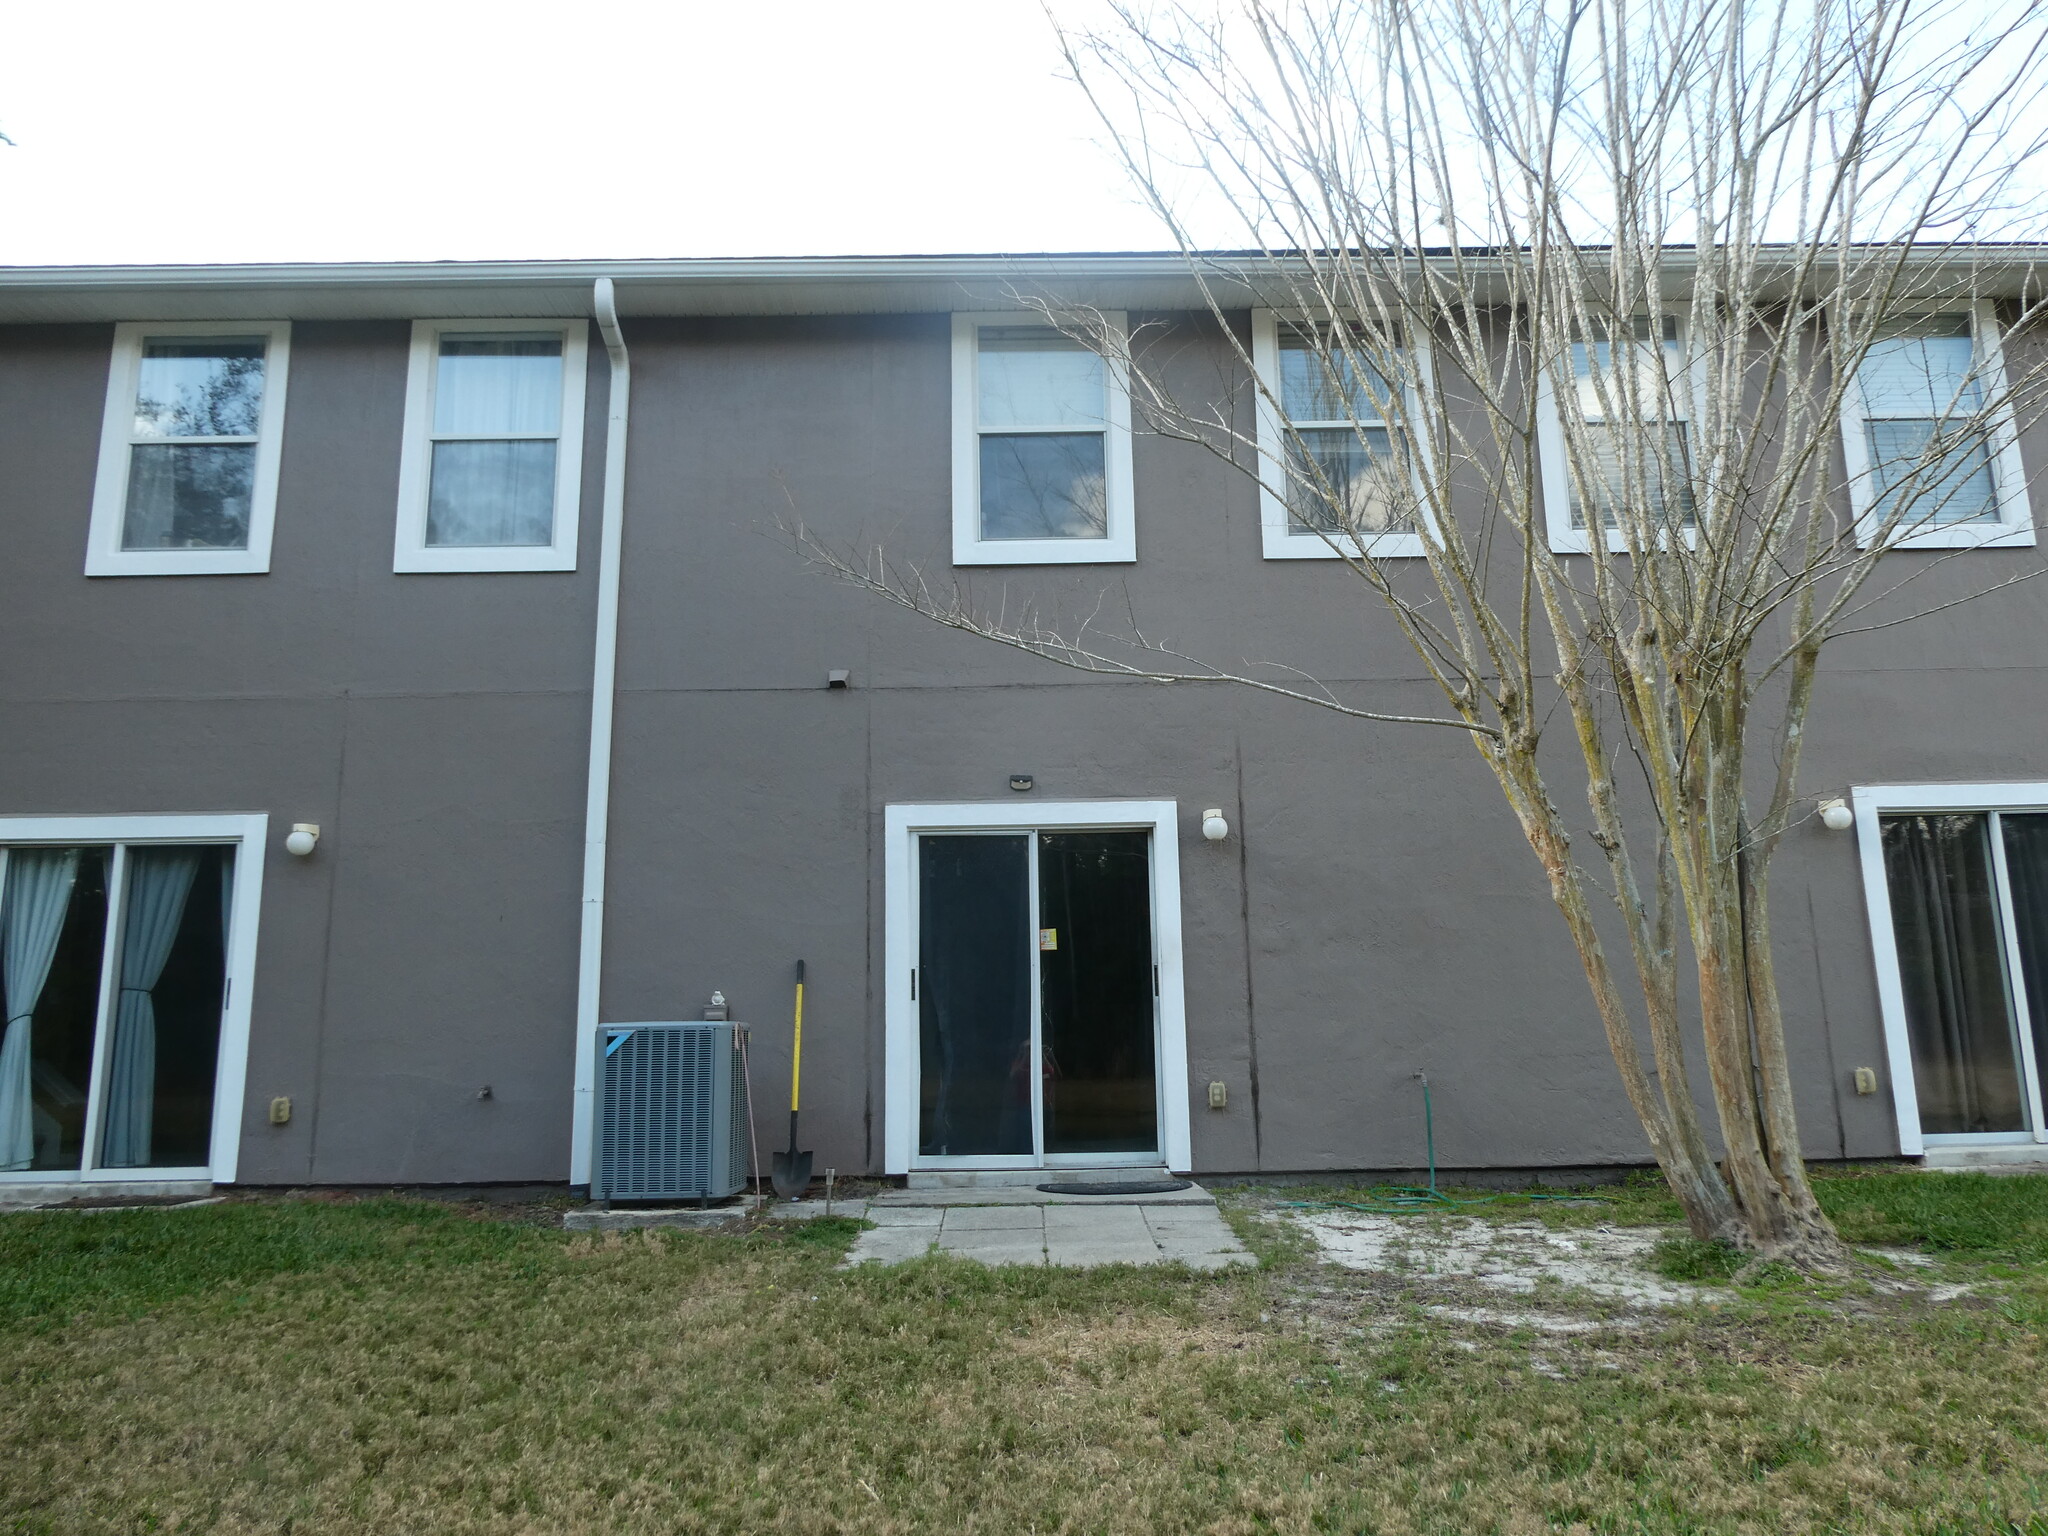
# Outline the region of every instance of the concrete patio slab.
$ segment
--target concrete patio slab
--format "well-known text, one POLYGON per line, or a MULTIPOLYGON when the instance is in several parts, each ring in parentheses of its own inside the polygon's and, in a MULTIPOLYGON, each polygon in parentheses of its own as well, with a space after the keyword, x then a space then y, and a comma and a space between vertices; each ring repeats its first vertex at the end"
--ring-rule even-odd
POLYGON ((1055 1237, 1070 1241, 1097 1242, 1133 1242, 1150 1244, 1152 1239, 1143 1210, 1135 1207, 1076 1208, 1055 1206, 1044 1208, 1044 1226, 1049 1241, 1055 1237))
POLYGON ((887 1207, 870 1205, 863 1211, 864 1218, 880 1227, 938 1227, 946 1213, 939 1207, 887 1207))
POLYGON ((1043 1208, 1038 1206, 1010 1206, 980 1207, 946 1208, 943 1213, 943 1226, 948 1233, 975 1230, 1044 1229, 1043 1208))
POLYGON ((1205 1194, 1201 1203, 1155 1208, 1125 1204, 1061 1202, 1049 1196, 1039 1202, 909 1205, 870 1203, 868 1218, 875 1226, 859 1235, 847 1263, 895 1263, 922 1256, 935 1241, 940 1251, 985 1263, 1090 1267, 1099 1265, 1180 1263, 1209 1271, 1254 1263, 1205 1194))
MULTIPOLYGON (((1114 1206, 1119 1205, 1213 1207, 1213 1196, 1196 1183, 1186 1190, 1152 1195, 1054 1195, 1040 1192, 1034 1186, 890 1189, 870 1197, 870 1209, 891 1206, 972 1206, 1033 1205, 1114 1206)), ((1053 1182, 1055 1176, 1048 1174, 1041 1181, 1053 1182)))

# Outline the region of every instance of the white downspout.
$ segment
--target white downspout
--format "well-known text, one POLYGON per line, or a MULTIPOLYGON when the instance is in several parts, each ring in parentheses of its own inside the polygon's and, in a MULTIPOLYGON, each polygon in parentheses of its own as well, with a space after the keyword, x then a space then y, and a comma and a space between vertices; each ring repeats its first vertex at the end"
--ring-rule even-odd
POLYGON ((593 309, 610 361, 610 388, 603 489, 592 688, 574 1052, 574 1084, 570 1184, 588 1184, 590 1178, 595 1036, 598 1028, 608 834, 630 380, 629 356, 619 325, 612 279, 600 276, 594 284, 593 309))

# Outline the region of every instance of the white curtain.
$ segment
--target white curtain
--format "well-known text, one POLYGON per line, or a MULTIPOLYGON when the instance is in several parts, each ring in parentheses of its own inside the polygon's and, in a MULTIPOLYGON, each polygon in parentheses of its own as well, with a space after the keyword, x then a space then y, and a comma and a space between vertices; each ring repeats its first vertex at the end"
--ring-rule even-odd
POLYGON ((434 399, 434 436, 446 438, 496 437, 500 435, 552 437, 560 431, 564 345, 559 334, 531 336, 444 335, 441 340, 434 399))
POLYGON ((69 906, 80 856, 79 850, 22 849, 8 854, 4 894, 0 894, 0 964, 4 964, 5 1034, 0 1039, 0 1170, 29 1169, 34 1159, 33 1106, 31 1091, 32 1016, 52 964, 69 906))
POLYGON ((144 849, 131 853, 128 868, 118 1001, 107 1092, 102 1163, 110 1167, 145 1167, 151 1160, 156 1070, 156 1022, 152 994, 174 945, 199 862, 197 850, 144 849))

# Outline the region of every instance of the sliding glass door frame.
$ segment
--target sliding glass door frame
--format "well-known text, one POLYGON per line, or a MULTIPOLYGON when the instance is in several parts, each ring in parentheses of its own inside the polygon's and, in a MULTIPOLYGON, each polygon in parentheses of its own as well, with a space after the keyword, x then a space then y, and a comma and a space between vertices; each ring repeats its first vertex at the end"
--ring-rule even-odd
POLYGON ((45 847, 96 847, 110 850, 105 928, 102 934, 98 992, 80 1168, 0 1171, 0 1184, 233 1182, 237 1170, 244 1099, 253 973, 260 914, 263 858, 268 818, 264 815, 142 815, 138 816, 0 816, 0 891, 4 891, 9 850, 45 847), (118 1005, 121 932, 132 848, 193 845, 233 847, 232 889, 224 948, 224 998, 217 1055, 208 1164, 188 1167, 99 1166, 114 1011, 118 1005))
POLYGON ((1999 818, 2003 812, 2048 813, 2048 782, 1863 786, 1851 790, 1861 870, 1869 914, 1882 1021, 1902 1156, 1922 1155, 1929 1147, 2048 1144, 2048 1105, 2044 1105, 2030 1009, 2048 1006, 2048 998, 2029 999, 2024 981, 2005 842, 1999 818), (2016 1131, 1923 1133, 1896 930, 1882 842, 1881 817, 1913 814, 1986 813, 2004 963, 2022 1081, 2023 1102, 2030 1129, 2016 1131))
MULTIPOLYGON (((976 1169, 1164 1164, 1179 1172, 1190 1168, 1189 1092, 1182 957, 1177 804, 1172 801, 1088 801, 1035 803, 1011 801, 980 804, 892 805, 886 808, 884 949, 887 963, 884 1134, 885 1172, 897 1174, 923 1168, 976 1169), (918 966, 917 838, 923 833, 1012 834, 1077 830, 1150 830, 1150 865, 1153 952, 1159 975, 1155 1012, 1155 1064, 1160 1148, 1156 1157, 1113 1153, 1044 1155, 1042 1074, 1030 1072, 1034 1156, 923 1157, 916 1148, 920 1098, 920 1027, 913 975, 918 966)), ((1038 922, 1038 855, 1034 844, 1028 857, 1031 922, 1038 922)), ((1041 983, 1034 946, 1031 991, 1033 1030, 1037 1031, 1041 983)))

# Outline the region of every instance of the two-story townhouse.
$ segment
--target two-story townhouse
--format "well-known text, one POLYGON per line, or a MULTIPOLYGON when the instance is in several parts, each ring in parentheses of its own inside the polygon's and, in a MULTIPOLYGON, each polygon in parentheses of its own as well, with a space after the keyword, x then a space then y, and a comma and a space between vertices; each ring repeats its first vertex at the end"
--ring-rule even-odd
MULTIPOLYGON (((1018 306, 1021 285, 1145 323, 1174 388, 1219 399, 1255 432, 1253 399, 1178 256, 1128 256, 26 270, 0 271, 0 615, 0 1181, 347 1183, 587 1180, 592 1048, 605 1022, 696 1017, 715 988, 752 1024, 756 1104, 779 1104, 793 962, 807 961, 805 1140, 842 1173, 1127 1163, 1212 1173, 1417 1167, 1424 1151, 1416 1073, 1430 1076, 1438 1157, 1448 1168, 1563 1168, 1644 1162, 1646 1153, 1537 869, 1485 771, 1450 733, 1362 725, 1223 685, 1162 687, 1064 671, 923 621, 809 569, 779 528, 917 563, 982 595, 1080 609, 1107 592, 1194 655, 1276 657, 1388 708, 1429 706, 1429 685, 1322 541, 1202 449, 1135 430, 1117 373, 1018 306)), ((1810 1156, 1867 1157, 2047 1142, 2035 1031, 2048 1025, 2048 605, 2026 584, 1832 649, 1808 738, 1806 783, 1856 806, 1853 832, 1802 822, 1778 865, 1779 964, 1810 1156)), ((1890 557, 1930 563, 1920 601, 2000 584, 2035 561, 2025 474, 2048 450, 2031 429, 1988 462, 1968 548, 1890 557)), ((1936 370, 1996 340, 1992 305, 1930 323, 1914 357, 1936 370)), ((1249 303, 1230 317, 1283 388, 1288 332, 1249 303)))

